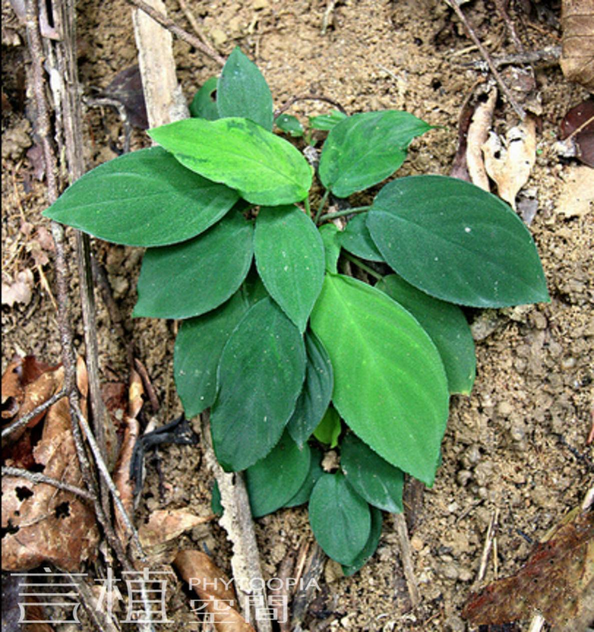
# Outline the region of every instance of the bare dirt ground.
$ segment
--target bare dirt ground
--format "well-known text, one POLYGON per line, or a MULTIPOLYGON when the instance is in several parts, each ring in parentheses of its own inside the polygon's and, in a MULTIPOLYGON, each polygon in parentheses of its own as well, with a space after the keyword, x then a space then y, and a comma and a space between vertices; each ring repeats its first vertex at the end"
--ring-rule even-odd
MULTIPOLYGON (((476 578, 487 527, 495 511, 499 512, 495 559, 488 564, 486 580, 516 572, 534 545, 567 511, 579 504, 593 480, 593 453, 585 443, 592 423, 594 338, 593 287, 594 213, 568 210, 559 202, 573 179, 588 168, 560 158, 553 149, 565 111, 585 98, 586 90, 566 82, 557 64, 536 66, 537 85, 542 102, 535 167, 526 187, 538 206, 531 228, 542 258, 552 302, 509 312, 495 331, 477 345, 478 375, 472 396, 455 398, 443 447, 443 463, 433 489, 426 491, 411 531, 414 567, 423 601, 409 614, 393 523, 387 518, 377 554, 352 578, 340 578, 334 563, 326 563, 320 592, 305 619, 305 630, 467 630, 460 613, 476 578)), ((269 83, 277 106, 302 93, 320 93, 340 103, 349 113, 377 109, 405 109, 438 127, 415 142, 400 175, 423 173, 449 174, 457 147, 458 118, 464 102, 482 73, 463 63, 481 59, 447 4, 436 0, 408 1, 370 0, 336 2, 325 33, 321 32, 327 3, 321 0, 252 0, 208 2, 196 0, 190 6, 218 51, 226 56, 237 44, 256 61, 269 83)), ((16 353, 32 354, 52 364, 60 360, 54 301, 44 285, 53 281, 52 264, 34 258, 37 229, 48 226, 40 214, 45 205, 45 185, 34 178, 34 166, 25 153, 33 143, 21 74, 27 59, 21 28, 4 0, 3 51, 2 179, 3 283, 13 283, 19 273, 30 271, 34 278, 30 302, 2 306, 3 332, 2 370, 16 353)), ((104 267, 137 357, 146 365, 161 403, 156 422, 166 423, 181 410, 172 382, 173 322, 130 319, 142 252, 137 249, 94 243, 96 257, 104 267)), ((78 2, 80 79, 86 95, 106 86, 119 71, 137 62, 130 7, 124 0, 78 2)), ((200 447, 172 447, 161 450, 166 491, 161 499, 155 470, 151 466, 137 520, 157 508, 186 507, 200 515, 209 514, 211 479, 202 461, 200 447)), ((257 531, 266 576, 275 577, 281 561, 311 535, 305 509, 292 509, 258 520, 257 531)), ((117 155, 109 145, 122 146, 122 126, 115 111, 87 109, 85 158, 89 169, 117 155)), ((542 12, 510 11, 526 49, 533 50, 559 43, 558 7, 553 3, 524 3, 542 12)), ((477 33, 493 55, 515 52, 494 3, 476 0, 463 7, 477 33)), ((108 312, 99 299, 98 316, 101 367, 106 380, 126 376, 126 344, 115 336, 108 312)), ((183 42, 174 43, 180 81, 188 99, 219 67, 183 42)), ((229 549, 222 530, 214 523, 191 532, 181 547, 207 548, 218 564, 229 571, 229 549)), ((185 593, 173 588, 169 605, 179 621, 190 620, 185 593)), ((495 127, 503 130, 517 121, 509 105, 500 100, 495 113, 495 127)), ((325 112, 328 106, 310 103, 291 108, 296 116, 325 112)), ((175 0, 167 1, 170 16, 186 28, 191 29, 175 0)), ((132 149, 149 144, 144 133, 134 131, 132 149)), ((77 314, 77 281, 73 275, 72 302, 77 314)), ((76 322, 76 344, 82 347, 81 323, 76 322)), ((180 623, 162 629, 185 629, 180 623)))

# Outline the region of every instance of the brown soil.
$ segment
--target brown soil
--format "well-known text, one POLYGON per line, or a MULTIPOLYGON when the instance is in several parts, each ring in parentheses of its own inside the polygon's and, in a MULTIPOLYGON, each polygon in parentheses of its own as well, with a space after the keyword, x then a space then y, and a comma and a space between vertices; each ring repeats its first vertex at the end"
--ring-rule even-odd
MULTIPOLYGON (((319 595, 305 620, 305 630, 467 630, 460 612, 476 577, 488 523, 498 509, 497 564, 499 576, 515 573, 535 543, 570 509, 579 503, 592 480, 592 452, 585 444, 592 421, 594 336, 592 266, 594 226, 592 211, 567 215, 556 201, 582 167, 558 157, 553 148, 564 112, 584 98, 586 91, 566 81, 557 65, 536 68, 542 111, 536 166, 527 185, 539 206, 531 227, 542 258, 552 303, 508 311, 500 327, 477 346, 478 376, 472 396, 455 398, 443 447, 443 463, 433 490, 427 490, 411 540, 422 601, 417 609, 405 615, 407 600, 393 524, 387 517, 378 552, 359 573, 348 579, 340 578, 334 563, 327 563, 319 595)), ((449 174, 456 149, 459 114, 480 73, 462 63, 480 58, 476 50, 464 51, 471 44, 443 1, 348 0, 336 3, 326 34, 320 33, 326 5, 322 0, 227 0, 192 3, 192 9, 221 54, 228 55, 237 44, 255 60, 267 78, 277 105, 300 93, 320 93, 340 103, 349 113, 377 109, 405 109, 439 127, 415 142, 401 175, 412 173, 449 174)), ((24 225, 43 226, 44 184, 37 181, 25 152, 32 142, 16 70, 27 57, 23 45, 15 46, 13 33, 23 33, 3 0, 4 89, 14 111, 3 111, 3 282, 12 282, 20 270, 32 269, 35 281, 31 303, 2 307, 4 334, 2 369, 16 353, 33 354, 47 362, 59 362, 60 350, 54 305, 41 280, 53 281, 52 264, 35 267, 24 225)), ((181 410, 172 378, 173 323, 131 319, 141 251, 95 242, 96 257, 103 263, 137 357, 145 363, 161 402, 156 422, 163 424, 181 410)), ((80 78, 86 95, 106 86, 119 71, 136 62, 130 7, 123 0, 79 2, 80 78)), ((201 460, 200 448, 170 447, 162 450, 166 495, 160 499, 155 469, 151 465, 137 521, 158 507, 187 507, 196 514, 209 514, 211 478, 201 460)), ((280 562, 310 534, 305 509, 282 511, 258 521, 257 530, 266 576, 276 576, 280 562)), ((122 145, 122 127, 115 112, 90 108, 86 114, 86 159, 88 169, 115 156, 109 141, 122 145)), ((474 2, 463 6, 478 34, 493 54, 515 52, 492 2, 474 2)), ((101 367, 107 379, 126 375, 126 342, 115 337, 106 308, 97 301, 101 367)), ((204 81, 219 71, 214 63, 179 41, 174 44, 181 84, 189 100, 204 81)), ((511 13, 526 48, 532 51, 559 41, 553 11, 540 18, 511 13)), ((229 571, 229 548, 221 529, 215 524, 192 531, 182 546, 206 548, 220 565, 229 571)), ((169 609, 179 624, 161 629, 187 629, 179 622, 190 621, 185 593, 172 588, 169 609)), ((500 101, 495 116, 497 126, 515 124, 512 108, 500 101)), ((291 109, 294 115, 320 113, 328 107, 311 103, 291 109)), ((171 17, 190 30, 175 0, 167 3, 171 17)), ((134 131, 132 149, 148 144, 144 132, 134 131)), ((73 271, 72 296, 74 312, 78 314, 77 282, 73 271)), ((76 321, 76 345, 82 346, 81 322, 76 321)), ((485 579, 496 577, 492 559, 485 579)))

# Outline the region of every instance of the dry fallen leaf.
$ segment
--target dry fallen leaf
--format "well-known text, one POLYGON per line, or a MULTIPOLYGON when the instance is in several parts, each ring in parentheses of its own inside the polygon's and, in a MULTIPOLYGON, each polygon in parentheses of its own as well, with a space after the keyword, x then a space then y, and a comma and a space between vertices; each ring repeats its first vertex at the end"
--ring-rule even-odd
POLYGON ((583 216, 591 212, 594 207, 594 182, 591 169, 585 166, 570 166, 563 171, 563 186, 555 207, 556 212, 568 218, 583 216))
POLYGON ((14 281, 6 284, 2 282, 2 304, 12 307, 16 303, 27 305, 31 302, 32 293, 34 282, 32 270, 26 269, 26 270, 18 272, 14 281))
POLYGON ((515 209, 515 201, 517 194, 527 181, 530 175, 536 159, 536 130, 535 119, 531 116, 527 116, 525 120, 516 127, 511 128, 507 133, 504 141, 495 133, 491 132, 488 139, 482 146, 486 170, 490 177, 497 185, 499 196, 506 201, 515 209))
POLYGON ((148 549, 154 548, 178 537, 183 533, 197 526, 213 519, 214 515, 204 517, 193 514, 184 510, 177 510, 167 509, 165 510, 156 510, 151 514, 147 523, 142 525, 139 529, 139 537, 142 545, 148 549))
POLYGON ((574 511, 547 541, 538 543, 526 564, 513 576, 493 582, 477 595, 472 595, 462 612, 463 616, 475 625, 500 625, 529 618, 539 612, 554 629, 565 628, 578 632, 583 632, 572 626, 581 618, 585 610, 592 607, 591 599, 594 582, 594 511, 574 511))
POLYGON ((561 140, 559 149, 562 149, 562 155, 569 157, 575 157, 588 166, 594 168, 594 98, 589 98, 569 110, 561 123, 561 140))
POLYGON ((568 80, 578 83, 590 90, 594 90, 594 0, 563 0, 561 22, 563 31, 562 42, 562 52, 560 63, 564 74, 568 80))
POLYGON ((478 105, 472 118, 467 135, 467 148, 466 155, 468 172, 470 176, 470 181, 484 190, 489 191, 490 189, 481 149, 488 137, 489 130, 493 119, 493 115, 498 93, 494 87, 490 92, 486 101, 478 105))
POLYGON ((238 603, 231 582, 226 576, 204 552, 187 550, 178 553, 173 564, 181 576, 190 586, 199 597, 201 606, 208 612, 217 632, 254 632, 253 626, 248 623, 236 609, 238 603))

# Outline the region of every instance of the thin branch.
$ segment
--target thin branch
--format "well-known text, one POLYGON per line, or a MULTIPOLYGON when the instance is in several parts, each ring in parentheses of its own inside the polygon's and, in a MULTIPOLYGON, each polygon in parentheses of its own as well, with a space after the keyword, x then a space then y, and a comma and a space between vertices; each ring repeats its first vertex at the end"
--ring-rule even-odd
POLYGON ((510 90, 499 73, 488 52, 481 42, 461 9, 456 1, 449 4, 465 27, 470 37, 476 45, 488 65, 490 70, 501 89, 507 98, 510 104, 521 120, 525 120, 526 114, 522 107, 517 103, 510 90))
POLYGON ((478 584, 483 580, 485 575, 490 552, 493 545, 494 535, 498 525, 499 509, 496 509, 493 514, 486 535, 478 573, 475 583, 478 584))
POLYGON ((412 608, 414 609, 419 603, 420 599, 417 582, 414 572, 414 566, 412 561, 411 548, 406 522, 404 515, 402 514, 394 514, 394 523, 400 548, 402 566, 408 590, 412 608))
POLYGON ((6 466, 2 466, 1 470, 2 476, 10 476, 23 478, 35 483, 41 483, 48 484, 81 497, 87 500, 93 501, 94 499, 92 495, 87 491, 76 486, 65 483, 59 480, 40 473, 33 472, 20 468, 6 466))
POLYGON ((126 0, 131 4, 141 10, 166 29, 187 43, 215 61, 222 67, 225 63, 225 59, 210 47, 195 36, 183 29, 172 20, 157 11, 142 0, 126 0))
POLYGON ((275 118, 289 109, 293 105, 298 102, 310 100, 326 102, 335 107, 342 113, 346 115, 347 113, 341 104, 327 97, 319 95, 307 94, 308 95, 296 96, 291 98, 282 106, 273 113, 275 118))
POLYGON ((60 391, 56 393, 44 402, 6 427, 2 429, 1 437, 3 439, 20 428, 27 425, 33 418, 35 418, 68 394, 67 390, 63 387, 60 391))
POLYGON ((211 44, 198 22, 198 21, 185 0, 177 0, 180 7, 193 29, 196 34, 205 45, 210 47, 214 49, 211 44))
POLYGON ((361 207, 352 207, 345 210, 325 214, 318 218, 317 222, 321 222, 327 220, 331 220, 352 214, 356 214, 370 210, 371 206, 363 206, 361 207))

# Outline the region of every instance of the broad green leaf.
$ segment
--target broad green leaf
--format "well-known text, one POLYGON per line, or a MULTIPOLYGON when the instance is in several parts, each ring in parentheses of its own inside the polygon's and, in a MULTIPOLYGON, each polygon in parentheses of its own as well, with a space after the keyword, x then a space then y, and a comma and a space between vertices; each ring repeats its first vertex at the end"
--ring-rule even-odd
POLYGON ((304 130, 302 125, 298 119, 294 116, 286 114, 282 114, 275 119, 275 125, 282 131, 289 134, 292 137, 298 138, 304 136, 304 130))
POLYGON ((249 119, 271 132, 273 124, 273 103, 271 93, 266 81, 256 65, 236 47, 227 59, 218 82, 217 95, 217 104, 220 117, 241 117, 249 119))
POLYGON ((327 349, 334 371, 334 390, 332 400, 340 415, 355 433, 384 459, 429 485, 433 483, 441 442, 447 421, 449 396, 445 371, 438 352, 428 335, 410 313, 380 291, 352 278, 339 275, 327 275, 320 296, 312 314, 311 327, 327 349))
POLYGON ((322 456, 323 458, 322 452, 316 447, 310 447, 311 456, 309 473, 297 493, 284 505, 288 508, 295 507, 309 502, 312 490, 323 473, 323 470, 321 466, 322 456))
POLYGON ((334 224, 328 223, 320 227, 319 231, 323 241, 324 245, 326 260, 326 270, 331 273, 337 274, 337 262, 340 255, 341 246, 340 241, 340 230, 334 224))
POLYGON ((405 160, 407 147, 413 139, 429 130, 431 126, 407 112, 389 110, 385 111, 360 113, 350 116, 332 128, 324 145, 320 158, 319 172, 320 178, 325 187, 330 189, 335 196, 343 198, 380 182, 395 172, 405 160))
POLYGON ((338 110, 333 110, 328 114, 310 117, 309 118, 309 124, 312 129, 323 131, 329 131, 339 123, 348 117, 346 114, 338 110))
POLYGON ((388 295, 410 312, 426 330, 440 353, 447 374, 450 393, 464 394, 469 395, 472 389, 476 373, 476 360, 474 342, 467 320, 459 307, 432 297, 414 287, 397 275, 387 275, 374 286, 388 295))
POLYGON ((347 481, 360 496, 373 506, 392 513, 401 513, 403 509, 402 497, 404 476, 402 471, 383 459, 366 444, 360 440, 352 433, 348 433, 341 443, 341 468, 345 475, 347 481))
POLYGON ((383 518, 381 510, 371 506, 371 526, 369 538, 364 548, 351 565, 342 565, 342 569, 345 576, 350 576, 360 570, 373 555, 377 549, 381 535, 383 518))
POLYGON ((338 440, 342 429, 340 417, 334 408, 329 407, 313 434, 316 439, 322 443, 327 445, 331 448, 335 448, 338 444, 338 440))
POLYGON ((407 281, 428 294, 449 302, 476 307, 501 307, 549 300, 544 275, 537 251, 529 231, 521 220, 506 203, 476 186, 454 178, 439 176, 414 176, 396 180, 385 186, 375 199, 366 223, 373 239, 388 264, 407 281))
POLYGON ((212 96, 217 90, 218 79, 216 76, 208 79, 197 92, 192 101, 189 107, 190 115, 196 118, 202 118, 208 120, 216 120, 220 117, 216 101, 212 96))
POLYGON ((175 158, 161 148, 155 147, 126 154, 97 167, 74 182, 43 215, 110 242, 127 245, 152 247, 168 245, 186 240, 201 233, 222 218, 238 200, 237 192, 223 185, 209 181, 183 167, 175 158))
POLYGON ((353 254, 364 259, 377 262, 384 262, 383 257, 373 241, 366 225, 367 213, 361 213, 350 219, 344 231, 340 235, 340 244, 344 249, 353 254))
POLYGON ((138 282, 138 301, 134 309, 134 316, 180 319, 201 315, 214 309, 223 303, 235 293, 248 273, 253 255, 253 226, 239 213, 233 213, 206 232, 191 240, 172 246, 148 249, 145 253, 138 282))
POLYGON ((303 445, 309 438, 322 419, 329 405, 333 387, 333 377, 332 366, 327 352, 319 339, 312 331, 308 330, 305 334, 305 344, 307 359, 305 382, 288 425, 288 431, 299 446, 303 445))
POLYGON ((296 327, 269 297, 255 304, 234 330, 223 350, 217 373, 218 395, 212 408, 211 429, 216 456, 220 464, 228 471, 239 471, 247 468, 266 456, 278 442, 293 411, 304 380, 306 357, 303 339, 296 327))
POLYGON ((186 416, 191 419, 213 404, 216 394, 216 371, 223 348, 231 333, 248 309, 248 304, 241 290, 228 301, 216 309, 201 316, 183 321, 175 342, 174 359, 174 374, 177 391, 182 402, 186 416))
POLYGON ((366 545, 370 534, 371 526, 371 515, 369 505, 348 484, 343 474, 339 472, 334 474, 323 473, 317 482, 312 492, 309 504, 309 520, 316 540, 327 555, 334 560, 342 564, 349 565, 353 564, 366 545))
POLYGON ((310 218, 296 206, 262 207, 256 221, 254 248, 257 269, 268 292, 288 316, 299 328, 303 332, 314 304, 320 292, 323 281, 325 264, 323 243, 318 231, 310 218))
POLYGON ((215 182, 220 182, 239 192, 244 199, 254 204, 269 205, 289 204, 305 199, 312 184, 312 170, 303 155, 285 139, 275 135, 249 120, 241 118, 228 118, 211 121, 195 118, 190 118, 150 130, 149 134, 153 140, 174 154, 175 158, 186 167, 215 182))
POLYGON ((286 504, 299 490, 308 476, 310 470, 311 452, 307 443, 301 450, 285 431, 279 442, 265 458, 257 462, 246 470, 246 484, 253 518, 257 518, 273 512, 286 504))
POLYGON ((257 272, 255 265, 254 265, 247 276, 242 287, 242 291, 247 302, 250 307, 261 300, 269 296, 263 283, 257 272))

